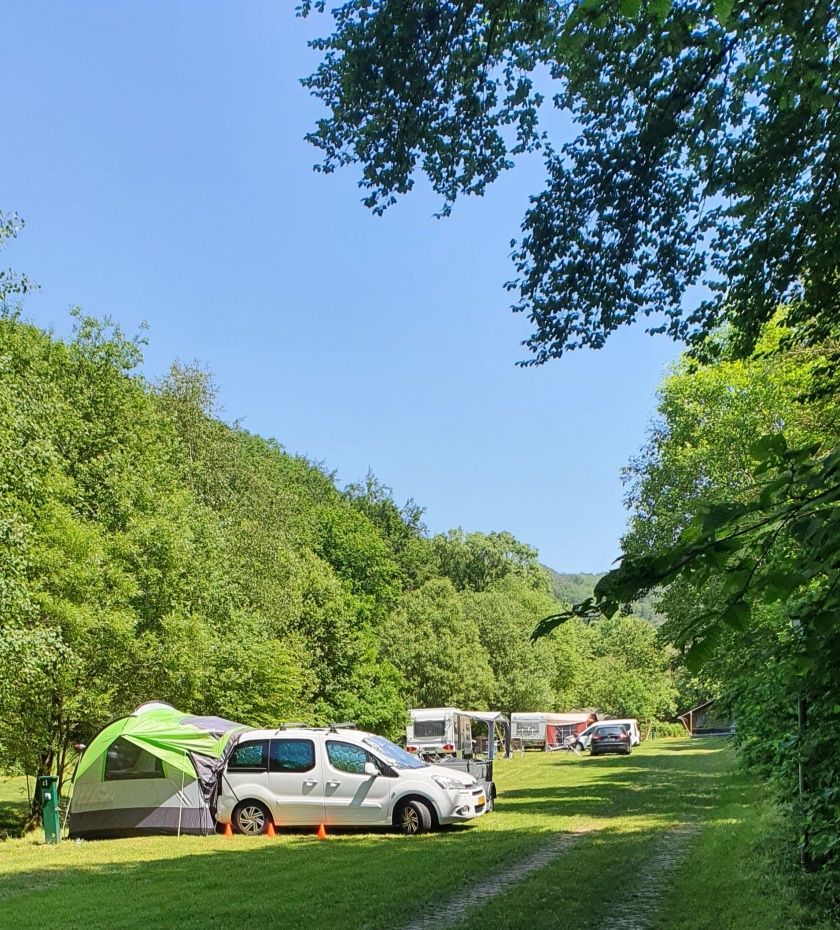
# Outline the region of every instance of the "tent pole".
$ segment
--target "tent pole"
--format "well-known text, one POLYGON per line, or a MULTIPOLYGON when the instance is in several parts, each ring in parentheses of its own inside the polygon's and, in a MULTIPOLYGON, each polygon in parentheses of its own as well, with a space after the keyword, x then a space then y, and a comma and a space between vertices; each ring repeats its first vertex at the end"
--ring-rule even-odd
POLYGON ((70 806, 72 802, 74 784, 72 781, 70 787, 70 792, 67 801, 67 805, 63 821, 62 830, 62 837, 66 830, 69 817, 70 810, 70 806))
POLYGON ((70 790, 68 798, 62 831, 66 831, 74 791, 75 781, 82 756, 86 747, 82 743, 75 746, 77 753, 77 757, 70 785, 70 790))
POLYGON ((179 796, 179 810, 177 834, 177 838, 180 839, 181 831, 182 814, 183 804, 183 796, 185 777, 185 773, 182 768, 182 784, 179 796))

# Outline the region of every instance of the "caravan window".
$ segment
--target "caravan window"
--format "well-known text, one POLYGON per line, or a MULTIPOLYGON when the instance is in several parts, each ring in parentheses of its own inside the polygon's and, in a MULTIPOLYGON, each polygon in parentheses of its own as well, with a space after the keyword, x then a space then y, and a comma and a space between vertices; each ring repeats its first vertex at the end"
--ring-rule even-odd
POLYGON ((268 740, 253 740, 242 742, 236 746, 227 765, 228 769, 232 771, 263 771, 267 770, 268 746, 268 740))
POLYGON ((142 748, 121 737, 109 746, 106 754, 104 778, 108 780, 155 778, 163 778, 164 774, 161 760, 142 748))
POLYGON ((432 738, 443 737, 445 732, 445 724, 444 720, 415 720, 413 726, 414 738, 432 738))

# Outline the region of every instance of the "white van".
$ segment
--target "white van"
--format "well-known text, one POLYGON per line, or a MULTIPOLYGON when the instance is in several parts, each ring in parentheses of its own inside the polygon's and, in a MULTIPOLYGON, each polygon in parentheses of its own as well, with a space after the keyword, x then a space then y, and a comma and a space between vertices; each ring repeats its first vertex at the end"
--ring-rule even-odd
POLYGON ((244 733, 228 758, 220 783, 216 820, 222 824, 231 823, 236 831, 246 834, 263 834, 271 820, 277 826, 396 826, 407 835, 425 832, 437 826, 465 822, 484 814, 489 808, 485 787, 468 773, 428 764, 381 736, 339 726, 328 728, 300 728, 252 730, 244 733))
POLYGON ((619 725, 623 726, 630 736, 630 746, 638 746, 640 743, 640 732, 637 719, 632 718, 624 719, 606 719, 593 724, 588 727, 576 737, 576 742, 584 748, 589 748, 592 736, 600 726, 612 726, 619 725))

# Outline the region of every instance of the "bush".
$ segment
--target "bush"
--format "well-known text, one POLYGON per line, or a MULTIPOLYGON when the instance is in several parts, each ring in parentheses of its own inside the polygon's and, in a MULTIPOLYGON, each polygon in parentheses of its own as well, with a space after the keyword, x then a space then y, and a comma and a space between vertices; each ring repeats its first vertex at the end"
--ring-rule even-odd
POLYGON ((650 729, 646 728, 642 734, 643 737, 658 738, 666 738, 683 737, 687 735, 686 727, 681 722, 675 722, 655 720, 651 722, 650 729))

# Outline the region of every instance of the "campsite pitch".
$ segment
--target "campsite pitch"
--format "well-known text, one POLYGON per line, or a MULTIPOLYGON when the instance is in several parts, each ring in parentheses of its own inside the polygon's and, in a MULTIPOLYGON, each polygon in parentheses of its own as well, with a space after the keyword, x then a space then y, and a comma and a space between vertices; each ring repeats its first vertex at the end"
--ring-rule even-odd
MULTIPOLYGON (((425 915, 436 915, 430 926, 478 930, 513 930, 570 923, 577 928, 639 927, 731 930, 794 930, 803 920, 791 892, 770 875, 761 845, 766 825, 759 790, 748 777, 733 773, 734 755, 720 743, 667 740, 644 745, 629 757, 574 758, 564 754, 531 753, 498 764, 499 809, 470 826, 413 838, 387 834, 335 834, 320 843, 312 832, 282 833, 277 837, 159 837, 42 845, 39 833, 0 844, 0 928, 114 930, 176 926, 184 930, 262 926, 407 928, 426 924, 425 915)), ((19 798, 20 780, 0 781, 0 810, 19 798)))

